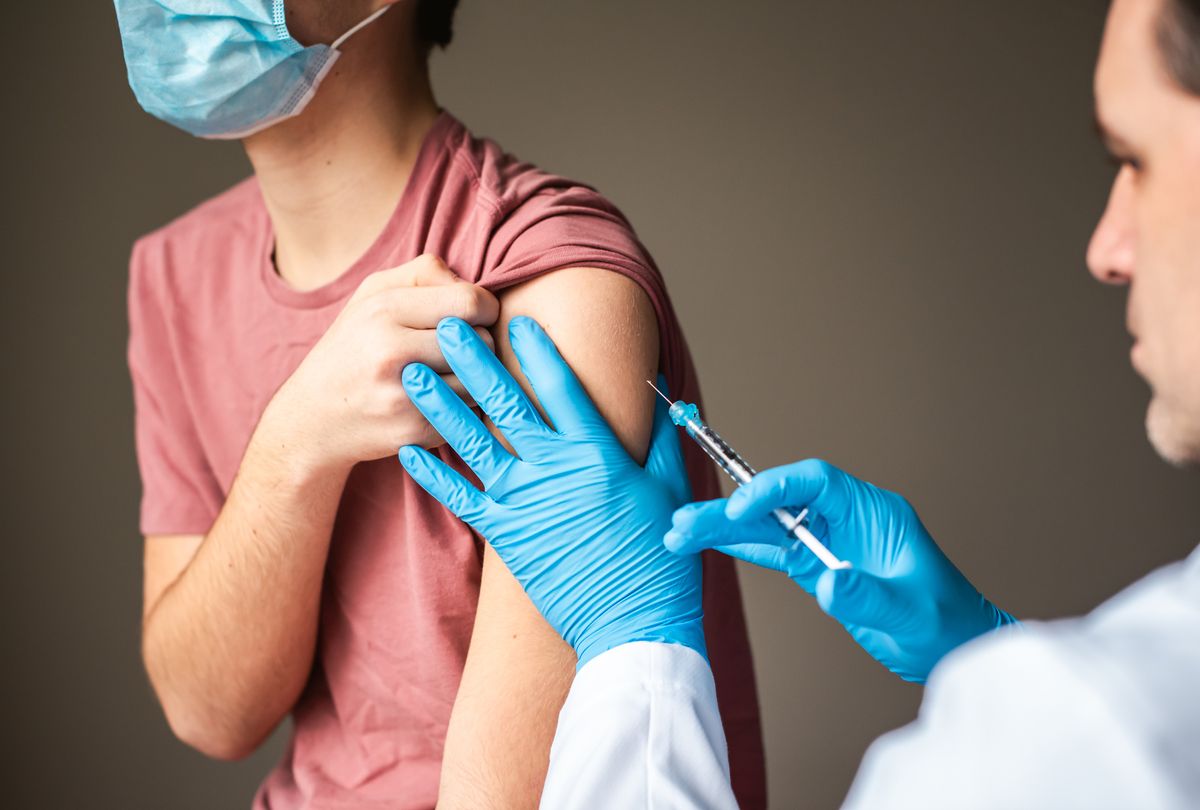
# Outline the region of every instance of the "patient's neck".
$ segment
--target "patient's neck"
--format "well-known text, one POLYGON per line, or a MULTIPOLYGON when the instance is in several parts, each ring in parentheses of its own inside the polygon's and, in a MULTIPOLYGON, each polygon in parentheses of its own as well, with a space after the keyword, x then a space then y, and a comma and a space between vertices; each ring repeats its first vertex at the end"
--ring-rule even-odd
POLYGON ((311 289, 326 284, 341 274, 373 243, 390 218, 411 173, 423 138, 439 114, 427 72, 427 57, 422 47, 397 47, 407 39, 400 16, 390 21, 387 14, 355 34, 303 113, 246 139, 244 145, 256 173, 275 232, 275 265, 281 277, 298 289, 311 289))

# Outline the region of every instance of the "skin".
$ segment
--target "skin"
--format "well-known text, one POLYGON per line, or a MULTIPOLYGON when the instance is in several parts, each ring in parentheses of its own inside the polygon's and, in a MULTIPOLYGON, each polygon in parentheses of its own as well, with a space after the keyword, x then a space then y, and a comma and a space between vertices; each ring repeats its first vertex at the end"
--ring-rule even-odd
POLYGON ((379 273, 364 281, 333 324, 268 405, 250 442, 225 505, 205 537, 147 537, 145 543, 143 658, 172 730, 184 741, 215 758, 236 758, 251 752, 289 710, 306 682, 315 647, 321 581, 334 518, 347 475, 355 462, 390 455, 393 442, 416 441, 430 447, 441 442, 402 392, 398 372, 416 357, 424 357, 445 372, 433 329, 448 308, 467 312, 469 323, 490 325, 498 315, 499 303, 485 291, 460 281, 436 258, 422 257, 400 268, 379 273))
MULTIPOLYGON (((442 443, 403 395, 398 372, 411 361, 444 370, 432 328, 448 314, 506 336, 508 319, 524 313, 544 324, 632 455, 643 458, 649 439, 652 392, 641 382, 657 370, 659 341, 652 306, 635 283, 602 270, 567 268, 494 295, 459 280, 437 257, 425 257, 369 278, 267 406, 254 433, 223 509, 206 536, 147 536, 144 546, 143 659, 170 726, 180 739, 212 757, 235 760, 252 752, 289 712, 309 677, 316 645, 322 579, 335 513, 349 470, 357 461, 391 456, 400 445, 442 443)), ((343 55, 304 113, 245 140, 276 234, 276 266, 281 277, 297 289, 312 289, 336 278, 377 238, 407 182, 421 141, 437 114, 422 50, 412 37, 412 3, 401 3, 347 42, 343 55)), ((557 717, 574 672, 574 654, 543 620, 494 552, 485 551, 477 618, 445 748, 438 807, 535 807, 540 794, 557 717)), ((382 3, 293 0, 288 5, 290 30, 302 42, 330 42, 382 3)), ((506 366, 518 368, 504 339, 496 348, 506 366)))
POLYGON ((1095 74, 1096 116, 1103 140, 1119 166, 1106 208, 1088 246, 1087 261, 1091 273, 1102 282, 1128 287, 1127 326, 1134 340, 1130 359, 1135 370, 1145 379, 1153 393, 1146 417, 1149 438, 1163 458, 1179 466, 1200 464, 1200 328, 1200 98, 1187 93, 1170 77, 1156 41, 1156 29, 1162 10, 1162 0, 1116 0, 1111 7, 1095 74))
MULTIPOLYGON (((548 756, 559 714, 574 675, 576 654, 548 625, 493 550, 486 547, 478 616, 447 737, 438 808, 536 807, 548 764, 548 756), (538 735, 539 745, 521 744, 513 728, 538 735)), ((501 319, 494 331, 498 356, 531 395, 507 340, 509 319, 527 314, 543 325, 627 450, 640 462, 644 462, 652 427, 653 391, 643 382, 657 371, 659 338, 652 305, 642 291, 627 279, 601 269, 560 270, 501 293, 501 319)))

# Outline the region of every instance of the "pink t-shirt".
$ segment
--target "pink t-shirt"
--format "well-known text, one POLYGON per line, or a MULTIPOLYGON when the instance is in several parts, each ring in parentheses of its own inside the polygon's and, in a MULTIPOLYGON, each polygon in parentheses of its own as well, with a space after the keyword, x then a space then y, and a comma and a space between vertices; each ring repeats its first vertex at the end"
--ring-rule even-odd
MULTIPOLYGON (((131 262, 129 360, 135 395, 137 448, 143 486, 141 529, 145 535, 206 534, 223 505, 256 422, 279 385, 292 373, 366 275, 428 253, 440 255, 460 277, 496 290, 556 269, 579 265, 607 269, 637 281, 655 305, 661 336, 661 363, 671 390, 689 402, 699 399, 695 373, 660 274, 621 213, 594 190, 519 162, 490 141, 475 138, 452 116, 444 112, 427 135, 407 187, 383 232, 361 258, 330 284, 308 292, 291 289, 273 270, 273 230, 256 181, 248 179, 136 243, 131 262)), ((480 583, 481 549, 471 532, 408 478, 394 458, 356 465, 347 483, 334 527, 322 598, 318 646, 309 683, 293 710, 294 732, 286 755, 264 782, 254 804, 259 808, 433 808, 445 734, 470 639, 480 583)), ((765 806, 765 782, 756 692, 738 585, 731 560, 715 554, 705 560, 705 620, 737 795, 745 808, 765 806)), ((716 497, 716 474, 711 462, 688 443, 689 472, 696 498, 716 497)))

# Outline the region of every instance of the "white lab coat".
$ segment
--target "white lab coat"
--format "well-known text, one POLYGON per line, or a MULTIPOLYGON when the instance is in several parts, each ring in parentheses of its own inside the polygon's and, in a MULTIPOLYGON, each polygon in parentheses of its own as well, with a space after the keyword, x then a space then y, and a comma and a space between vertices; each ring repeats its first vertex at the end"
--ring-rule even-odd
MULTIPOLYGON (((1121 809, 1200 808, 1200 551, 1185 561, 1159 569, 1082 618, 1024 625, 979 639, 948 656, 932 673, 917 721, 877 740, 868 750, 846 802, 846 808, 1054 808, 1121 809)), ((616 648, 592 659, 578 674, 560 717, 541 806, 558 810, 578 808, 736 808, 728 780, 727 754, 710 670, 701 656, 682 646, 640 642, 616 648)))

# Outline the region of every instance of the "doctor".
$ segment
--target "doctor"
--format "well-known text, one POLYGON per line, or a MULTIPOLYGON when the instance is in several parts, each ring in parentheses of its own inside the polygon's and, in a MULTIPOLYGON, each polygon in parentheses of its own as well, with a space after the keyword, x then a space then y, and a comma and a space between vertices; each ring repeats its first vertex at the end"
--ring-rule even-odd
MULTIPOLYGON (((477 474, 483 491, 419 447, 403 447, 399 459, 418 482, 489 541, 546 617, 579 654, 577 675, 560 719, 542 804, 548 808, 735 807, 701 622, 699 549, 709 547, 787 573, 880 662, 905 679, 929 683, 918 720, 873 744, 846 801, 848 807, 992 807, 1181 808, 1200 804, 1200 552, 1153 573, 1082 618, 1023 626, 979 594, 943 554, 904 499, 812 459, 763 473, 729 499, 689 505, 676 431, 660 403, 650 452, 644 468, 629 458, 541 327, 520 317, 511 323, 512 346, 547 420, 466 323, 448 318, 438 329, 439 344, 452 369, 517 453, 511 454, 430 368, 411 364, 402 376, 412 400, 477 474), (853 569, 824 572, 805 550, 789 551, 768 515, 776 506, 809 507, 824 518, 823 539, 853 569)), ((1097 115, 1103 137, 1119 166, 1109 202, 1088 249, 1088 265, 1099 281, 1129 286, 1128 323, 1135 339, 1132 364, 1153 389, 1146 423, 1151 441, 1165 459, 1180 466, 1200 463, 1200 1, 1115 0, 1110 13, 1096 74, 1097 115)))

